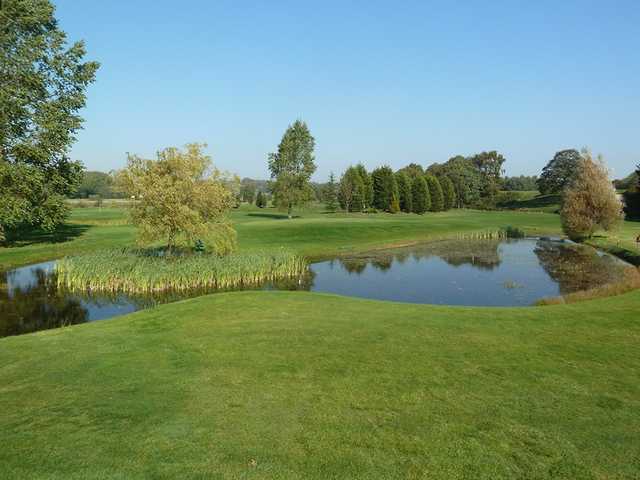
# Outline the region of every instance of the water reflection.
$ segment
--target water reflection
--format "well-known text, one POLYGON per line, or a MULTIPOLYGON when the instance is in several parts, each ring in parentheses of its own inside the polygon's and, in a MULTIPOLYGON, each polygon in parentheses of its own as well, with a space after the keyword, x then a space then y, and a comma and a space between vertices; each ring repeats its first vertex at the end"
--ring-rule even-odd
MULTIPOLYGON (((299 290, 334 293, 358 297, 416 303, 491 306, 510 306, 529 305, 541 298, 579 291, 621 279, 625 270, 632 267, 616 258, 587 247, 556 241, 524 239, 518 240, 445 241, 329 260, 312 264, 307 275, 253 287, 258 289, 299 290)), ((58 291, 53 261, 0 273, 0 337, 109 318, 156 305, 214 292, 210 289, 136 296, 120 294, 95 295, 58 291)))

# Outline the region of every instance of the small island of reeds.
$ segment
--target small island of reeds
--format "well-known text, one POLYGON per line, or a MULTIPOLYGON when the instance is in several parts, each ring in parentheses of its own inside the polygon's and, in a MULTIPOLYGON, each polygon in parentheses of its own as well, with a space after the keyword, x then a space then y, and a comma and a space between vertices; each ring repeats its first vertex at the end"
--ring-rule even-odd
POLYGON ((256 286, 265 282, 292 278, 302 275, 307 269, 307 263, 302 257, 285 250, 260 253, 243 253, 220 256, 208 254, 178 253, 167 254, 163 251, 149 250, 120 249, 66 257, 56 263, 58 287, 79 291, 141 293, 168 291, 182 291, 194 289, 229 289, 256 286))

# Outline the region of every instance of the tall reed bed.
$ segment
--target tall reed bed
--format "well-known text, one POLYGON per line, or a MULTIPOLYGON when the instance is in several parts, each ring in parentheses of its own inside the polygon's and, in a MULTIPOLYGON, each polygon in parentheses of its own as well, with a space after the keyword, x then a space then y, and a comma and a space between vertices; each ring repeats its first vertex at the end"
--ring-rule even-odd
POLYGON ((307 270, 307 263, 303 258, 284 250, 266 253, 236 254, 221 257, 197 254, 164 256, 148 254, 134 250, 113 250, 63 258, 57 264, 57 279, 59 287, 78 291, 141 293, 167 291, 182 291, 196 289, 227 289, 258 285, 265 282, 295 277, 304 274, 307 270))

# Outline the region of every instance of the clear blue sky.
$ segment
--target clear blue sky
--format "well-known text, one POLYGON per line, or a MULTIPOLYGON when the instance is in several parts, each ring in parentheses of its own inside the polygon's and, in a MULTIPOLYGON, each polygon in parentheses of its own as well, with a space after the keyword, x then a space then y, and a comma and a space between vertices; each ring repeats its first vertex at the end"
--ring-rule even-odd
POLYGON ((320 2, 167 0, 101 1, 54 0, 60 23, 72 39, 85 39, 89 58, 103 63, 89 91, 85 127, 72 151, 72 158, 83 160, 89 169, 109 170, 125 165, 125 151, 151 157, 158 149, 194 141, 207 142, 216 165, 244 176, 267 178, 267 153, 275 149, 287 125, 299 117, 307 121, 316 139, 317 180, 324 180, 331 169, 340 174, 347 165, 361 161, 369 168, 386 163, 396 168, 413 161, 424 165, 495 148, 505 155, 507 175, 537 174, 558 149, 587 146, 604 155, 615 176, 627 175, 640 160, 640 1, 526 1, 428 2, 324 1, 320 2))

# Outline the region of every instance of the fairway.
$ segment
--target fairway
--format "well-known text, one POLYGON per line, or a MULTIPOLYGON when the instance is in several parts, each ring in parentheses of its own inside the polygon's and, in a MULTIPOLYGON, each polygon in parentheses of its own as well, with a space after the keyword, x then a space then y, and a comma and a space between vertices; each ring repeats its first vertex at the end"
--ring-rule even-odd
POLYGON ((41 479, 176 478, 367 479, 371 478, 506 479, 516 478, 575 479, 635 478, 640 467, 639 309, 640 293, 566 306, 506 309, 436 307, 388 303, 304 293, 242 292, 212 295, 164 306, 113 320, 0 340, 0 429, 3 433, 3 447, 0 451, 0 477, 41 479))

